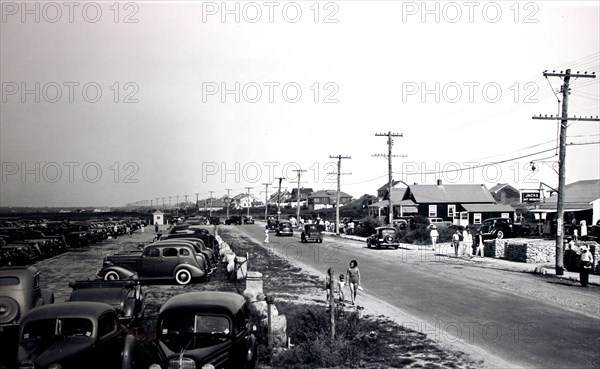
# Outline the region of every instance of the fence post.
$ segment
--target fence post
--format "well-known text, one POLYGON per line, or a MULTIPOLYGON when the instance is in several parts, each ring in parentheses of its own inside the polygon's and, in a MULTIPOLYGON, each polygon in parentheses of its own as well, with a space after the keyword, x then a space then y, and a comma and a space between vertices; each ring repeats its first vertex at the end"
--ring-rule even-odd
POLYGON ((335 273, 332 269, 331 271, 330 278, 330 284, 329 289, 330 287, 330 302, 329 300, 330 308, 330 314, 331 334, 331 340, 335 339, 335 310, 336 310, 334 294, 334 289, 335 273))

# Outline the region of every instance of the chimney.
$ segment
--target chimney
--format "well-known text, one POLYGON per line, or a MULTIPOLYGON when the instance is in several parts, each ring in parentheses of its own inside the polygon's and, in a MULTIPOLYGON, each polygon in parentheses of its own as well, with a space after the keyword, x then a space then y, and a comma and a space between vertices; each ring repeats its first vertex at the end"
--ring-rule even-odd
POLYGON ((440 179, 437 180, 437 185, 440 186, 442 185, 442 180, 440 179))

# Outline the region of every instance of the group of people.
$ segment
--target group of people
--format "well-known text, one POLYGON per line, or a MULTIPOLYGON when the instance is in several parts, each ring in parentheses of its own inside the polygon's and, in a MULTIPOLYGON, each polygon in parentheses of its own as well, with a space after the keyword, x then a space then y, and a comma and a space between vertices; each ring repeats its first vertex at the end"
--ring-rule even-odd
MULTIPOLYGON (((350 291, 351 305, 355 305, 357 293, 357 291, 362 289, 360 272, 358 268, 358 264, 356 260, 351 260, 348 268, 345 274, 340 274, 336 286, 335 285, 338 295, 338 301, 343 304, 345 301, 345 289, 347 285, 350 291)), ((326 301, 330 301, 330 293, 333 281, 332 270, 333 269, 329 268, 326 275, 326 281, 325 285, 326 289, 326 301)))
MULTIPOLYGON (((480 231, 473 237, 469 228, 470 227, 465 227, 461 234, 460 230, 457 229, 452 236, 452 244, 455 253, 455 257, 459 257, 459 255, 471 257, 476 256, 480 256, 484 259, 483 238, 482 232, 480 231), (473 252, 473 248, 474 242, 476 247, 474 254, 473 252)), ((430 232, 430 236, 432 244, 432 249, 435 250, 439 237, 439 233, 436 226, 432 224, 430 232)))

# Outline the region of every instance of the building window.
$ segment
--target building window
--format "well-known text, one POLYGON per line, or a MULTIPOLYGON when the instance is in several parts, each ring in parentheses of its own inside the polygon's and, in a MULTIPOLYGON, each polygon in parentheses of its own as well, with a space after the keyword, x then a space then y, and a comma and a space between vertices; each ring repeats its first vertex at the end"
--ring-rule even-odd
POLYGON ((448 212, 447 214, 449 218, 454 218, 454 216, 456 209, 456 205, 448 205, 448 212))
POLYGON ((482 220, 482 214, 480 213, 474 213, 474 224, 481 224, 482 220))
POLYGON ((461 212, 460 215, 461 220, 468 220, 468 212, 461 212))
POLYGON ((429 205, 429 217, 437 217, 437 206, 435 205, 429 205))
POLYGON ((501 213, 501 218, 509 218, 509 213, 501 213))

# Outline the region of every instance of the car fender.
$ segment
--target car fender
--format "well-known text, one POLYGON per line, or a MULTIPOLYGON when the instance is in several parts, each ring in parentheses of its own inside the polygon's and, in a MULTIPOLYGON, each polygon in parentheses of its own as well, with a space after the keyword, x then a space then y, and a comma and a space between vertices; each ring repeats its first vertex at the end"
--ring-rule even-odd
POLYGON ((121 369, 133 369, 134 365, 134 358, 135 352, 137 345, 137 341, 135 337, 131 334, 127 334, 126 338, 125 338, 123 350, 121 355, 122 357, 122 364, 121 369))
POLYGON ((178 271, 182 269, 186 269, 189 270, 194 278, 198 277, 202 277, 206 275, 206 271, 194 265, 190 264, 179 264, 173 271, 173 276, 175 276, 178 271))
POLYGON ((42 289, 41 291, 41 295, 43 303, 44 304, 50 304, 54 303, 55 299, 54 295, 52 290, 46 289, 42 289))
POLYGON ((109 266, 105 268, 104 268, 98 273, 100 277, 104 278, 104 277, 108 272, 113 271, 119 274, 120 279, 133 279, 136 274, 135 272, 129 269, 125 268, 121 266, 116 266, 112 265, 114 266, 109 266))

